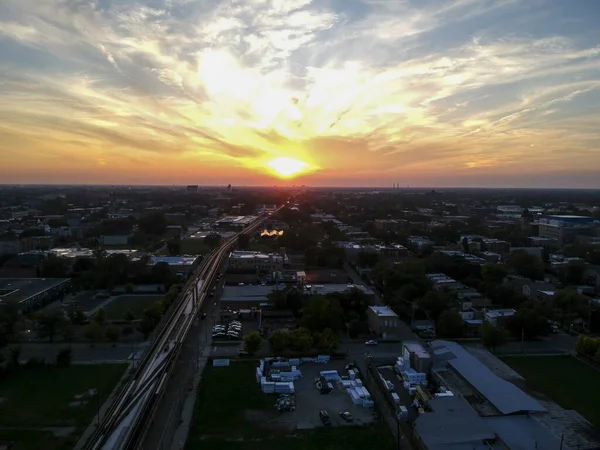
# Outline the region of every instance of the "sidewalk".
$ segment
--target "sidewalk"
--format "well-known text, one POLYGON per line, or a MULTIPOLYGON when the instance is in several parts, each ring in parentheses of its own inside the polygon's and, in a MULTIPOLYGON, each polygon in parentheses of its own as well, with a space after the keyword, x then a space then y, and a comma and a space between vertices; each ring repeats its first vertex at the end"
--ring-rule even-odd
POLYGON ((193 386, 186 399, 181 414, 181 420, 180 424, 176 430, 171 445, 170 450, 183 450, 185 447, 192 424, 194 412, 201 376, 206 364, 208 356, 210 355, 210 348, 205 348, 202 355, 199 359, 196 372, 194 375, 193 386))

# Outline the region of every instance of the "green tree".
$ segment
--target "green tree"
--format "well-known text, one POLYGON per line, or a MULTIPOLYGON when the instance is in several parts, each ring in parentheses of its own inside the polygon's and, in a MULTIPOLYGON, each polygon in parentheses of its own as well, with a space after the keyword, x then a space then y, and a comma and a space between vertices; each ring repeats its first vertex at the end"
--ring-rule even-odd
POLYGON ((339 339, 337 334, 330 328, 325 328, 323 332, 323 337, 326 348, 326 351, 332 353, 336 351, 339 345, 339 339))
POLYGON ((145 341, 149 336, 155 328, 157 324, 151 317, 144 315, 137 325, 137 329, 143 336, 145 341))
POLYGON ((597 354, 600 349, 600 339, 587 336, 583 335, 579 335, 575 345, 575 349, 578 354, 587 357, 593 357, 597 354))
POLYGON ((451 295, 435 291, 429 291, 426 295, 417 301, 417 306, 421 309, 429 313, 432 320, 436 321, 442 312, 452 307, 456 300, 451 295))
POLYGON ((553 297, 553 304, 555 308, 561 311, 561 320, 560 318, 561 325, 565 325, 566 322, 576 316, 585 306, 581 297, 576 290, 568 289, 564 289, 556 292, 553 297))
POLYGON ((11 339, 15 337, 18 333, 19 326, 22 322, 22 317, 18 301, 14 300, 0 301, 0 348, 4 345, 11 339))
POLYGON ((440 337, 453 338, 458 338, 462 336, 464 328, 464 321, 458 312, 453 310, 447 310, 442 312, 438 318, 436 324, 436 335, 440 337))
POLYGON ((144 233, 150 235, 158 236, 162 236, 165 232, 168 224, 166 219, 164 213, 160 212, 152 212, 142 216, 139 220, 138 225, 139 230, 144 233))
POLYGON ((238 237, 237 244, 237 246, 239 250, 246 250, 249 248, 251 240, 250 235, 246 234, 243 234, 238 237))
POLYGON ((134 293, 135 288, 133 284, 131 283, 127 283, 125 286, 125 293, 130 294, 134 293))
POLYGON ((508 321, 507 328, 515 339, 532 339, 547 334, 548 330, 548 324, 547 319, 536 310, 529 307, 521 307, 516 312, 508 321))
POLYGON ((132 310, 127 310, 123 317, 125 321, 129 323, 130 325, 136 318, 136 317, 132 310))
POLYGON ((567 284, 578 285, 582 283, 584 274, 586 269, 586 263, 581 260, 575 260, 568 263, 565 268, 565 280, 567 284))
POLYGON ((292 331, 291 336, 291 346, 293 350, 300 352, 305 352, 311 349, 313 345, 313 339, 310 332, 307 328, 300 327, 292 331))
POLYGON ((343 310, 337 300, 318 295, 309 298, 307 305, 303 309, 302 325, 312 331, 321 331, 327 328, 337 331, 341 330, 343 326, 343 310))
POLYGON ((222 238, 220 234, 215 233, 207 235, 202 242, 211 249, 217 248, 221 243, 222 238))
POLYGON ((56 365, 60 367, 67 367, 71 365, 72 359, 72 352, 71 348, 64 348, 59 351, 56 357, 56 365))
POLYGON ((498 328, 486 321, 483 322, 482 329, 482 341, 484 346, 489 349, 493 352, 498 347, 505 344, 507 340, 507 334, 505 330, 498 328))
POLYGON ((247 352, 252 355, 259 351, 262 345, 262 339, 260 335, 257 331, 254 331, 249 333, 245 334, 244 339, 244 347, 247 352))
POLYGON ((272 332, 268 339, 269 344, 271 352, 278 353, 282 352, 288 348, 290 341, 290 334, 288 330, 279 329, 272 332))
POLYGON ((97 322, 94 321, 87 325, 83 329, 83 334, 85 339, 89 341, 92 346, 94 343, 99 342, 102 338, 103 333, 103 329, 101 325, 97 322))
POLYGON ((169 241, 168 241, 166 245, 167 245, 167 251, 170 256, 176 256, 180 255, 181 251, 181 241, 178 239, 173 239, 169 241))
POLYGON ((87 319, 84 313, 81 309, 71 309, 68 313, 69 320, 70 320, 73 325, 81 325, 85 323, 87 319))
POLYGON ((93 318, 93 322, 95 322, 99 324, 99 325, 103 325, 106 321, 107 318, 105 309, 104 308, 100 308, 94 313, 93 318))
POLYGON ((484 282, 492 284, 498 284, 502 283, 504 279, 508 274, 508 270, 505 265, 495 264, 483 264, 481 271, 482 278, 484 282))
POLYGON ((362 251, 357 254, 357 262, 359 267, 366 267, 370 268, 375 267, 378 263, 380 259, 380 254, 373 252, 366 252, 362 251))
POLYGON ((544 269, 542 261, 535 256, 521 250, 511 252, 507 260, 507 265, 511 268, 518 274, 524 277, 534 280, 539 280, 543 278, 544 274, 544 269))
POLYGON ((121 335, 121 329, 115 326, 108 326, 106 329, 105 334, 106 338, 110 341, 114 347, 121 335))
POLYGON ((43 339, 48 338, 49 342, 53 342, 56 334, 62 330, 66 326, 68 322, 62 310, 57 310, 47 313, 40 313, 35 316, 35 319, 38 337, 43 339))
POLYGON ((72 343, 75 338, 75 332, 73 326, 70 322, 67 322, 62 328, 62 336, 64 341, 68 343, 72 343))

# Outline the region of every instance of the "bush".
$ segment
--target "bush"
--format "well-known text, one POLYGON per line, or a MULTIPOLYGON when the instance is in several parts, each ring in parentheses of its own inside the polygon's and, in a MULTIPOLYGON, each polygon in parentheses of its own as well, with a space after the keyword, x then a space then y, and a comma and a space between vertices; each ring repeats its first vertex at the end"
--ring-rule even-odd
POLYGON ((60 350, 56 358, 56 365, 60 367, 67 367, 71 365, 72 359, 72 351, 69 347, 64 349, 60 350))
POLYGON ((36 369, 45 366, 45 360, 38 358, 32 357, 25 363, 25 367, 28 369, 36 369))

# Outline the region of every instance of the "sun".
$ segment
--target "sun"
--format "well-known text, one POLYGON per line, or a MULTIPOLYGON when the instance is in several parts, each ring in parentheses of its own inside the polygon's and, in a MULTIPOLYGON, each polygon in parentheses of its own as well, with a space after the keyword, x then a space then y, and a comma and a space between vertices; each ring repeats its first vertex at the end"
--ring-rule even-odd
POLYGON ((309 169, 309 164, 297 159, 286 157, 277 157, 267 162, 267 166, 277 175, 283 178, 290 178, 295 176, 309 169))

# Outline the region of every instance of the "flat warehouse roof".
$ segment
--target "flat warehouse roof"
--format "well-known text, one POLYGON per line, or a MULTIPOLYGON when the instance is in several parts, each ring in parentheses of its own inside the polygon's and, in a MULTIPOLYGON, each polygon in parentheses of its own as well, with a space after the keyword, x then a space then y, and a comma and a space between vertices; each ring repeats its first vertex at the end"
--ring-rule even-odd
POLYGON ((69 278, 0 278, 0 301, 15 300, 20 302, 54 287, 69 281, 69 278))

